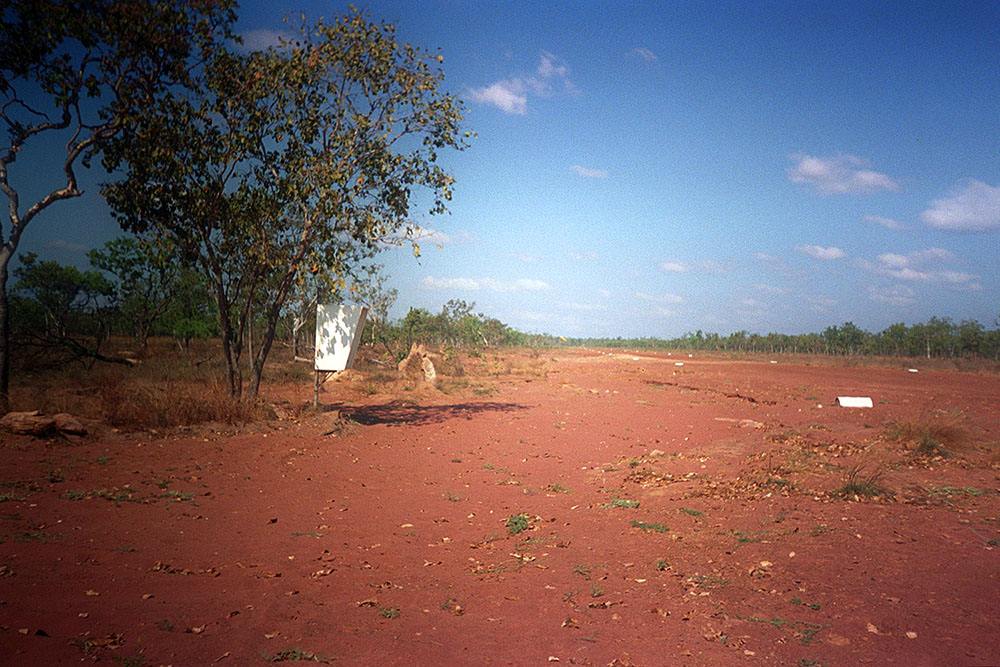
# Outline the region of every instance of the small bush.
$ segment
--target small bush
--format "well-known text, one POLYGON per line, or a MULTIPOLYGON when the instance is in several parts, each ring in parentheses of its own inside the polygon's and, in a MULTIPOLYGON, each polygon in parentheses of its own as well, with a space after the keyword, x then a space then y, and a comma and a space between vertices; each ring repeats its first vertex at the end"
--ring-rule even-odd
POLYGON ((525 513, 518 513, 509 517, 505 524, 509 531, 510 535, 516 535, 527 530, 530 524, 530 517, 525 513))

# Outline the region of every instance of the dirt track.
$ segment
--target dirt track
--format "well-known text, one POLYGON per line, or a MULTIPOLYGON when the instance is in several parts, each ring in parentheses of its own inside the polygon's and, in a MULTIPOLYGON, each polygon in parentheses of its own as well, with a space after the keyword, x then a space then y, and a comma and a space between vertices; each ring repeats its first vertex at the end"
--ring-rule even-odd
MULTIPOLYGON (((355 423, 333 436, 329 415, 225 438, 143 436, 49 442, 3 436, 0 498, 0 662, 11 665, 73 664, 95 660, 152 665, 263 665, 264 659, 316 657, 340 664, 615 664, 984 665, 1000 663, 1000 522, 1000 379, 992 375, 675 358, 573 351, 483 361, 464 390, 369 394, 333 384, 323 402, 355 423), (889 423, 951 426, 964 435, 951 458, 913 457, 910 445, 885 435, 889 423), (837 497, 853 469, 860 479, 875 472, 891 497, 837 497), (872 396, 873 409, 837 408, 837 395, 872 396)), ((312 387, 303 386, 292 402, 306 403, 312 387)))

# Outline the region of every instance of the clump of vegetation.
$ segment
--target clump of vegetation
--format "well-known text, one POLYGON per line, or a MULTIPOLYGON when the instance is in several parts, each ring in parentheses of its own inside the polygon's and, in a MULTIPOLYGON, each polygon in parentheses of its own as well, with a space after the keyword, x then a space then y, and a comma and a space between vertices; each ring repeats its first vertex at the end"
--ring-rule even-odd
POLYGON ((650 523, 633 520, 629 522, 631 526, 639 528, 646 532, 652 531, 660 533, 664 533, 669 531, 669 527, 659 523, 650 523))
POLYGON ((852 498, 859 500, 863 498, 872 498, 884 496, 893 496, 895 493, 881 483, 884 473, 884 465, 880 463, 870 467, 864 463, 858 463, 848 469, 845 484, 834 492, 834 495, 847 499, 852 498))
POLYGON ((325 659, 314 653, 308 652, 297 647, 295 648, 283 649, 270 656, 263 656, 265 661, 270 662, 299 661, 308 661, 320 663, 327 663, 330 661, 325 659))
POLYGON ((529 515, 524 512, 512 515, 507 520, 505 524, 509 531, 510 535, 516 535, 527 530, 530 525, 531 519, 529 515))
POLYGON ((629 508, 638 508, 641 502, 637 500, 615 498, 613 497, 610 503, 605 504, 601 507, 605 509, 614 507, 629 508))
POLYGON ((912 455, 916 457, 928 458, 939 457, 945 458, 953 456, 965 445, 968 439, 968 435, 965 430, 955 424, 943 423, 931 423, 924 421, 917 421, 897 422, 893 421, 886 424, 883 430, 883 437, 888 440, 901 442, 909 448, 912 455))
POLYGON ((398 606, 382 608, 378 611, 382 617, 388 619, 394 619, 398 618, 402 614, 398 606))

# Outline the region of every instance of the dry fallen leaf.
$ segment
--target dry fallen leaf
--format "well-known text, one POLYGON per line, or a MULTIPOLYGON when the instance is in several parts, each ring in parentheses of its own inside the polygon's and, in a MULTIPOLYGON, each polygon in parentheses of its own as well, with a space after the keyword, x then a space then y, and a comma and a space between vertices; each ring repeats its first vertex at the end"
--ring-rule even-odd
POLYGON ((98 596, 101 594, 100 593, 91 589, 88 589, 85 593, 86 596, 98 596))
POLYGON ((869 622, 866 627, 866 628, 869 633, 876 634, 879 632, 876 626, 869 622))

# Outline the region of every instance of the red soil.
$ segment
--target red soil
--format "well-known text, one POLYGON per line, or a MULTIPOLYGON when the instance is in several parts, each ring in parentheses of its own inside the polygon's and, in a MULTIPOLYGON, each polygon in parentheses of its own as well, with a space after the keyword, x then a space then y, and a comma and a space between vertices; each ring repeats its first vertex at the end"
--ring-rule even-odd
MULTIPOLYGON (((618 664, 983 665, 1000 663, 1000 563, 999 378, 989 375, 684 358, 680 367, 674 358, 572 351, 485 360, 471 380, 451 390, 370 394, 333 383, 323 402, 357 422, 331 435, 332 413, 298 423, 286 420, 233 436, 118 436, 51 441, 5 436, 0 451, 0 661, 7 665, 69 664, 97 660, 150 665, 262 665, 265 658, 313 657, 341 664, 618 664), (908 443, 885 434, 889 423, 951 427, 956 457, 915 458, 908 443), (896 495, 877 498, 836 496, 856 466, 896 495), (872 409, 837 408, 837 395, 872 396, 872 409), (529 529, 513 535, 507 519, 524 512, 529 529)), ((312 384, 297 387, 294 403, 305 404, 312 384)))

